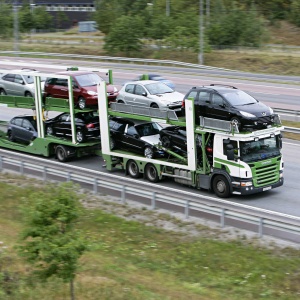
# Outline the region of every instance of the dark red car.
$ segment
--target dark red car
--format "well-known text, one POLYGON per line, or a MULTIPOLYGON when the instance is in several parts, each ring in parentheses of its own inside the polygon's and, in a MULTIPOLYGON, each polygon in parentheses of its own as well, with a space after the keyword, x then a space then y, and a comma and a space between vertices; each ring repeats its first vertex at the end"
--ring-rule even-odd
MULTIPOLYGON (((59 75, 67 75, 72 76, 73 84, 73 90, 74 104, 81 109, 88 107, 93 107, 98 105, 97 83, 105 80, 95 72, 85 71, 65 71, 57 73, 59 75)), ((68 88, 68 79, 56 78, 47 78, 44 88, 44 96, 58 98, 69 99, 68 88)), ((108 83, 107 84, 107 96, 109 102, 114 102, 118 94, 118 89, 114 86, 108 83)))

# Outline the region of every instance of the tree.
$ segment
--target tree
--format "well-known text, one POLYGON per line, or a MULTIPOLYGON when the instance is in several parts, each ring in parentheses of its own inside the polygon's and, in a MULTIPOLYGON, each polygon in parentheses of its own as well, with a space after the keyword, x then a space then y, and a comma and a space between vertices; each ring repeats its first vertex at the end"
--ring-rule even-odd
POLYGON ((75 226, 80 215, 81 208, 78 199, 75 186, 69 183, 66 183, 59 186, 53 185, 46 186, 44 191, 33 192, 29 197, 28 203, 23 208, 25 219, 25 225, 21 235, 22 243, 19 247, 20 254, 26 258, 34 267, 34 273, 38 274, 41 279, 45 281, 52 276, 58 277, 70 283, 70 289, 71 299, 75 299, 74 290, 74 282, 76 271, 78 267, 78 259, 86 249, 85 242, 82 237, 81 234, 75 226))
POLYGON ((123 17, 118 18, 112 27, 110 33, 106 36, 104 49, 107 50, 110 54, 119 51, 125 52, 126 55, 129 56, 134 52, 138 52, 142 47, 142 43, 141 39, 143 36, 144 20, 139 17, 121 16, 123 17))
POLYGON ((12 31, 13 25, 13 21, 12 10, 10 6, 4 3, 0 0, 0 12, 1 16, 0 21, 0 35, 1 37, 5 37, 12 36, 13 30, 12 31))

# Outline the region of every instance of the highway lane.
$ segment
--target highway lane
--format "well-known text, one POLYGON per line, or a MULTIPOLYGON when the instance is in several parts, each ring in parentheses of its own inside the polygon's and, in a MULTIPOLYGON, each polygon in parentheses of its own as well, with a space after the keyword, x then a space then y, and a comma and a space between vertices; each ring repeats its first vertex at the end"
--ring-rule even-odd
POLYGON ((97 69, 109 68, 113 70, 114 83, 120 88, 123 83, 136 77, 137 75, 148 72, 155 72, 163 75, 172 80, 176 85, 176 90, 185 94, 192 86, 212 84, 210 83, 231 85, 235 86, 248 92, 258 99, 275 108, 279 108, 296 110, 300 110, 300 76, 285 76, 266 74, 256 74, 233 71, 215 70, 162 66, 137 65, 135 64, 83 61, 71 59, 48 59, 21 57, 23 58, 0 57, 0 68, 13 69, 24 67, 29 67, 46 72, 54 72, 59 70, 63 66, 68 66, 89 67, 97 69))

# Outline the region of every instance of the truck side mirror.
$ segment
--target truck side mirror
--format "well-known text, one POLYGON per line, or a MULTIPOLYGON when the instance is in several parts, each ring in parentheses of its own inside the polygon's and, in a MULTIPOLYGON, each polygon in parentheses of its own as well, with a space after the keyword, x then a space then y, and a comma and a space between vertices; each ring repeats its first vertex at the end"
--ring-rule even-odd
POLYGON ((232 145, 233 144, 228 144, 227 146, 226 144, 226 149, 227 159, 230 160, 234 160, 234 149, 232 145))

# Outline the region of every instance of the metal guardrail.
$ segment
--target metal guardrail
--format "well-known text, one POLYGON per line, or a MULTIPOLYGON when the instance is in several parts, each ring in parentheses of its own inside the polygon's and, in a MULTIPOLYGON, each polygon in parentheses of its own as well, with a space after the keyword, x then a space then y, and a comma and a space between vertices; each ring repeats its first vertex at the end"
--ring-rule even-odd
POLYGON ((127 200, 132 200, 132 196, 138 196, 138 199, 142 198, 148 200, 150 209, 155 209, 160 207, 161 203, 168 204, 176 208, 188 218, 191 216, 203 218, 203 217, 215 220, 217 218, 222 228, 233 221, 244 224, 243 228, 251 232, 250 226, 255 227, 252 231, 257 232, 260 238, 266 235, 272 235, 284 240, 286 239, 295 242, 300 242, 300 217, 293 216, 248 206, 223 200, 205 196, 193 193, 170 188, 165 188, 146 182, 142 182, 138 181, 139 187, 136 187, 136 181, 127 178, 105 173, 89 170, 43 159, 15 153, 13 157, 9 157, 9 151, 4 150, 0 150, 0 171, 9 170, 25 175, 33 176, 33 174, 39 174, 38 177, 44 181, 50 180, 63 181, 73 181, 93 191, 94 194, 109 190, 118 191, 121 203, 125 204, 127 200), (28 162, 29 159, 34 159, 34 162, 28 162), (171 194, 171 192, 176 193, 177 197, 171 194), (287 239, 286 233, 290 235, 287 239), (158 186, 161 192, 158 192, 158 186))

